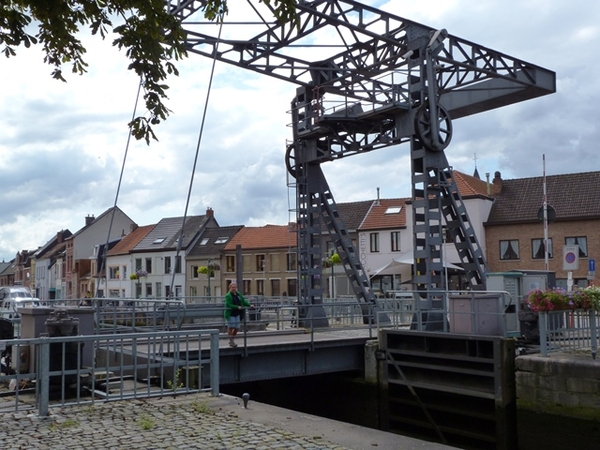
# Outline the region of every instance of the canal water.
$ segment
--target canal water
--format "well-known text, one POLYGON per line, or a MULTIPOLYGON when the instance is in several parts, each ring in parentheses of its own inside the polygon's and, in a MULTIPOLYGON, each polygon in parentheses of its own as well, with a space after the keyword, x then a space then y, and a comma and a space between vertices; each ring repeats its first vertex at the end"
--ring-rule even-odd
MULTIPOLYGON (((221 386, 221 392, 239 397, 248 392, 251 400, 301 412, 381 430, 382 423, 379 392, 376 386, 364 383, 362 373, 353 372, 300 377, 221 386)), ((540 413, 518 410, 518 450, 600 450, 600 417, 593 417, 586 419, 575 419, 540 413)), ((471 450, 480 450, 475 447, 461 447, 471 450)), ((411 437, 426 438, 415 434, 411 437)))

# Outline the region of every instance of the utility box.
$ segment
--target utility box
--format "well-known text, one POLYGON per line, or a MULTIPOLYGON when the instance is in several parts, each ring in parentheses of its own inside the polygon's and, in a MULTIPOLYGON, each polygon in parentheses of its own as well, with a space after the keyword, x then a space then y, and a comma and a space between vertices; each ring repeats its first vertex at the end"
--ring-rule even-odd
POLYGON ((505 320, 503 300, 501 294, 488 294, 473 292, 469 294, 453 295, 449 296, 449 320, 450 332, 464 334, 468 334, 505 337, 507 332, 505 320))
POLYGON ((516 270, 504 272, 487 273, 487 291, 507 292, 509 295, 505 297, 505 302, 504 306, 507 317, 507 331, 509 335, 514 334, 518 336, 522 336, 526 339, 532 341, 539 340, 539 335, 538 314, 526 308, 526 302, 528 294, 532 291, 550 289, 556 287, 556 277, 554 272, 539 271, 533 270, 516 270))

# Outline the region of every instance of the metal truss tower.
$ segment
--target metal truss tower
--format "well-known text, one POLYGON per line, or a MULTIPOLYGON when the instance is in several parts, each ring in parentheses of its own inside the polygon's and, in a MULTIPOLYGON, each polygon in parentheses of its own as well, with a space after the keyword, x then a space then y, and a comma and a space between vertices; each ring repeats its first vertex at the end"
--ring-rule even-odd
MULTIPOLYGON (((556 92, 554 72, 426 26, 351 0, 297 1, 298 25, 273 23, 273 11, 257 0, 238 1, 231 10, 243 12, 243 21, 224 21, 221 38, 217 39, 217 25, 203 20, 201 12, 207 1, 195 0, 169 0, 168 8, 181 19, 186 31, 188 51, 295 84, 297 88, 291 107, 293 140, 287 150, 286 163, 290 174, 296 178, 300 298, 300 305, 322 304, 322 233, 330 233, 357 296, 367 306, 376 304, 368 279, 342 221, 332 194, 320 167, 322 163, 403 143, 410 143, 413 206, 414 280, 429 308, 446 288, 442 262, 443 225, 451 235, 472 288, 484 290, 487 265, 444 151, 452 139, 452 120, 556 92)), ((314 312, 315 326, 327 324, 324 312, 314 312)))

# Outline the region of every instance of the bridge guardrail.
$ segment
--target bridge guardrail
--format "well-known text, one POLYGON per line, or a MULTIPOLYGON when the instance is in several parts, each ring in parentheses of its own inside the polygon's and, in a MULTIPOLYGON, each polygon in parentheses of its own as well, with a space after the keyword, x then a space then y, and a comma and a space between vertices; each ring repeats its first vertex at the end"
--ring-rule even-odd
POLYGON ((207 392, 219 395, 219 330, 192 330, 84 336, 50 337, 45 336, 32 339, 1 340, 0 345, 3 351, 3 362, 9 354, 15 363, 9 368, 3 364, 3 371, 0 375, 0 413, 37 409, 40 416, 46 417, 49 407, 105 401, 207 392), (201 358, 201 349, 209 349, 209 358, 201 358), (210 367, 207 374, 204 367, 210 367))

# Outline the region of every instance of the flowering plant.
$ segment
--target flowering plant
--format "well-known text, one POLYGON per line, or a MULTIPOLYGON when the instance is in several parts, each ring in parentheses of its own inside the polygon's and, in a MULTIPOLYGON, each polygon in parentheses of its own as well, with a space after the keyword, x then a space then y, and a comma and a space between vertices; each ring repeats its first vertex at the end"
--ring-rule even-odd
POLYGON ((145 277, 148 275, 148 272, 144 270, 140 269, 139 269, 134 273, 133 273, 129 276, 130 280, 136 280, 140 278, 145 277))
MULTIPOLYGON (((544 291, 538 290, 531 291, 528 296, 527 302, 533 311, 546 311, 576 309, 596 309, 592 295, 586 289, 576 290, 571 292, 567 292, 563 289, 559 288, 555 288, 544 291)), ((598 304, 600 307, 600 288, 595 295, 598 299, 598 304)))
POLYGON ((217 263, 210 263, 206 266, 200 266, 197 270, 198 273, 203 274, 210 274, 211 277, 214 276, 214 271, 217 271, 221 269, 221 266, 217 263))
POLYGON ((590 308, 592 308, 596 310, 596 311, 600 311, 600 286, 591 285, 583 289, 583 292, 585 292, 589 299, 591 304, 590 308))

